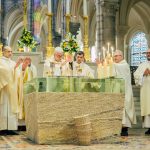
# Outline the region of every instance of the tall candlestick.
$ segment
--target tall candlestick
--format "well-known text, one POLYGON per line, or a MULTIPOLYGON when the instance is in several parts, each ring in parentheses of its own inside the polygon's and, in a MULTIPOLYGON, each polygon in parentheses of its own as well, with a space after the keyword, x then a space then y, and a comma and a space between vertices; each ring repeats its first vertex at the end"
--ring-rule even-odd
POLYGON ((52 1, 50 0, 48 0, 48 13, 52 13, 52 9, 51 5, 52 1))
POLYGON ((83 0, 83 16, 87 16, 87 0, 83 0))
POLYGON ((108 49, 107 49, 109 53, 109 51, 110 43, 106 44, 108 45, 108 49))
POLYGON ((105 61, 105 47, 103 47, 103 58, 105 61))
POLYGON ((70 0, 66 0, 66 14, 70 14, 70 0))

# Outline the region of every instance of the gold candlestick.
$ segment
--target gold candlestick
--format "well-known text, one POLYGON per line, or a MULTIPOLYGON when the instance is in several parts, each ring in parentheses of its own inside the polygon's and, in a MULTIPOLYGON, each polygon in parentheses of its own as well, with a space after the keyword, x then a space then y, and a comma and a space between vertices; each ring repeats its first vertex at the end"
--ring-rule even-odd
POLYGON ((71 15, 69 14, 64 15, 66 16, 66 33, 69 33, 70 31, 70 21, 71 15))
POLYGON ((48 17, 48 46, 46 47, 47 51, 46 56, 47 58, 51 56, 52 56, 52 55, 54 52, 54 47, 52 45, 52 15, 53 17, 52 13, 48 13, 46 14, 48 17))
POLYGON ((83 42, 84 40, 84 45, 83 50, 84 48, 85 57, 86 61, 90 61, 90 55, 88 43, 88 16, 83 16, 84 22, 84 38, 83 42))
POLYGON ((23 17, 24 28, 27 28, 27 0, 24 0, 23 3, 24 12, 23 17))
POLYGON ((2 49, 3 45, 4 44, 0 43, 0 58, 2 55, 2 49))

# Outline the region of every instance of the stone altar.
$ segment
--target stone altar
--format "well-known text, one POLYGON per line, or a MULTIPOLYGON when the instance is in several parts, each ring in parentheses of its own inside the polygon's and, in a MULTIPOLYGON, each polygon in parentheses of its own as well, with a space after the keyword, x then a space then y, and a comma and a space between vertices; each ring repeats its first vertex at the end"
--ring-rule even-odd
POLYGON ((122 114, 124 99, 124 90, 112 91, 107 92, 108 82, 110 87, 113 82, 113 87, 120 85, 124 87, 123 80, 119 79, 106 79, 102 80, 96 79, 87 79, 63 77, 63 78, 38 78, 33 81, 26 84, 25 91, 25 111, 26 119, 27 137, 32 140, 39 144, 49 144, 72 143, 77 143, 76 137, 77 137, 75 130, 73 117, 82 115, 89 114, 92 125, 92 140, 98 140, 102 138, 116 134, 120 134, 122 118, 122 114), (45 79, 48 85, 51 83, 47 81, 53 81, 52 85, 55 87, 54 83, 59 87, 68 87, 69 90, 64 92, 63 88, 58 88, 60 91, 54 92, 55 88, 47 87, 41 91, 41 87, 39 86, 36 87, 34 84, 39 85, 44 82, 45 79), (102 86, 97 86, 104 82, 105 88, 101 91, 102 86), (75 85, 73 81, 78 80, 78 84, 75 85), (80 90, 77 91, 76 87, 81 86, 80 90), (94 92, 93 89, 94 85, 96 87, 94 92), (28 86, 30 90, 26 90, 28 86), (89 86, 90 83, 93 86, 89 86), (65 82, 68 80, 69 82, 65 82))

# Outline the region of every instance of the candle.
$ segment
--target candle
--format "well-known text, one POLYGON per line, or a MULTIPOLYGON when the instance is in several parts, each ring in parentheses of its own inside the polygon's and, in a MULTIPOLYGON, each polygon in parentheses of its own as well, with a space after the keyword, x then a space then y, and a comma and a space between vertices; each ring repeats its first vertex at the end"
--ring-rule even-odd
POLYGON ((109 51, 110 43, 108 42, 107 46, 108 44, 108 53, 109 51))
POLYGON ((100 57, 101 53, 99 51, 98 56, 99 56, 99 60, 100 62, 100 57))
POLYGON ((105 58, 104 62, 103 67, 104 65, 104 78, 108 77, 107 76, 107 70, 108 72, 107 67, 108 69, 107 64, 107 60, 105 58))
POLYGON ((87 16, 87 0, 83 0, 83 16, 87 16))
POLYGON ((112 57, 113 57, 114 48, 112 47, 111 46, 112 57))
POLYGON ((51 2, 51 0, 48 0, 48 13, 52 13, 51 2))
POLYGON ((119 49, 117 48, 118 46, 118 38, 116 34, 115 38, 116 42, 116 49, 119 49))
POLYGON ((105 61, 105 47, 103 47, 103 58, 105 61))
POLYGON ((102 64, 100 62, 98 65, 97 71, 99 80, 101 78, 102 78, 103 69, 102 68, 102 64))
POLYGON ((66 0, 66 14, 70 14, 70 0, 66 0))

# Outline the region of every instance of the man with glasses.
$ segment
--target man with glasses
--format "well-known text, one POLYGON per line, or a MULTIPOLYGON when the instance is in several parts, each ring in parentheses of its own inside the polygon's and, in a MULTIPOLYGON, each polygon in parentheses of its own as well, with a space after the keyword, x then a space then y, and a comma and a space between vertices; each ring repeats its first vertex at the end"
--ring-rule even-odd
POLYGON ((131 76, 130 69, 128 63, 124 60, 122 51, 118 50, 116 50, 114 54, 114 70, 115 76, 119 78, 123 78, 125 81, 125 97, 124 108, 123 112, 122 125, 121 136, 128 136, 128 128, 131 127, 131 124, 136 124, 136 118, 134 106, 134 102, 132 89, 131 80, 131 76))
POLYGON ((18 75, 16 67, 18 66, 20 62, 17 63, 17 64, 13 61, 11 60, 12 54, 12 50, 10 47, 6 46, 2 48, 3 55, 0 59, 0 130, 6 130, 6 132, 9 130, 17 130, 18 126, 18 117, 17 119, 18 111, 18 104, 17 87, 17 79, 18 75))
POLYGON ((150 89, 150 49, 148 49, 146 53, 147 61, 140 64, 134 74, 135 81, 136 85, 139 85, 140 87, 140 93, 141 109, 141 115, 143 119, 143 128, 148 128, 148 129, 145 133, 145 135, 150 135, 150 93, 149 95, 150 89))

